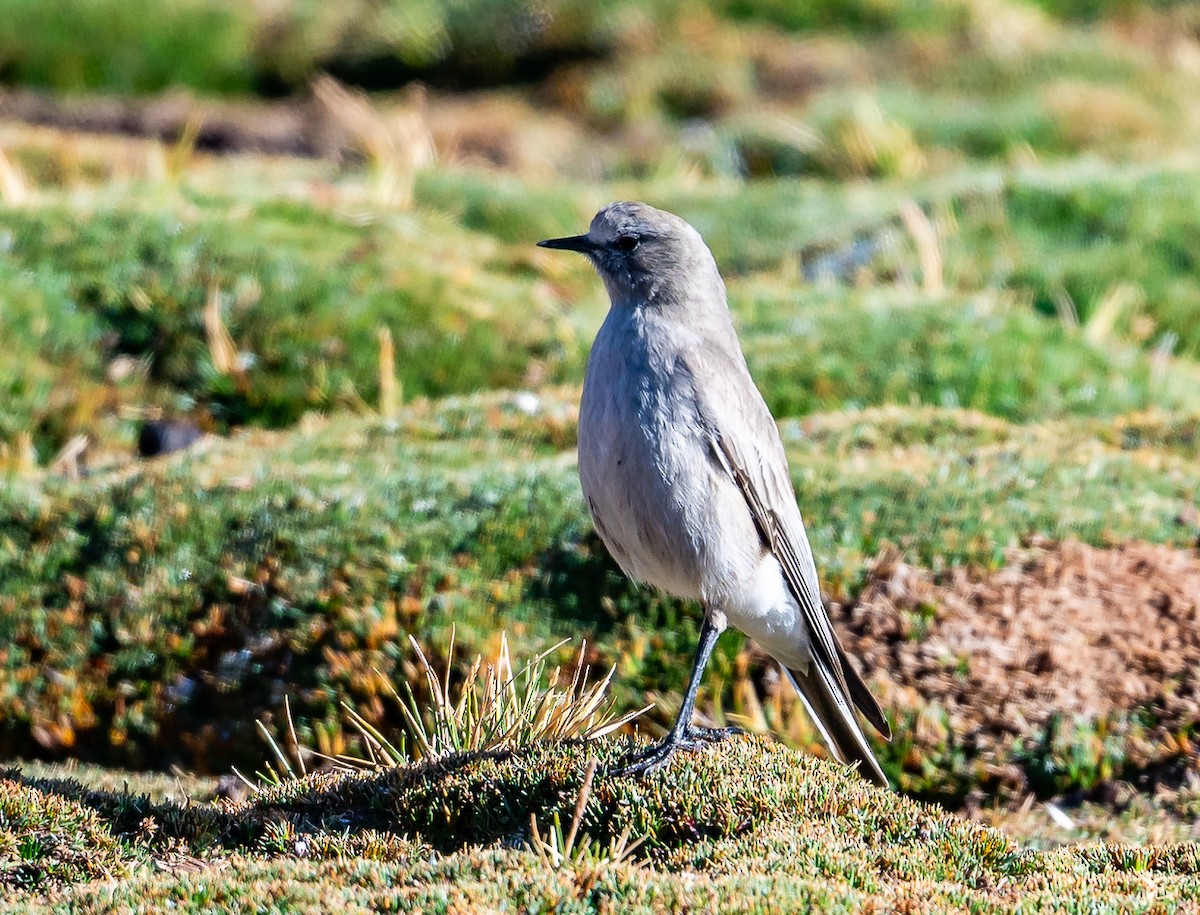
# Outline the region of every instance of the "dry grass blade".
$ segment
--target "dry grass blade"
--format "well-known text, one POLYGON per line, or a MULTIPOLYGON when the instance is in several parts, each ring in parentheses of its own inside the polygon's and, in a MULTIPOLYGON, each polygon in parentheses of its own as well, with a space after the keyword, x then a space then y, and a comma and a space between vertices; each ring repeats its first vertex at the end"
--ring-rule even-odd
POLYGON ((1065 288, 1060 286, 1053 291, 1052 297, 1058 317, 1064 326, 1071 330, 1076 330, 1080 323, 1078 311, 1075 302, 1065 288))
POLYGON ((594 757, 589 762, 585 772, 584 780, 579 791, 570 829, 566 842, 566 847, 568 851, 573 847, 586 804, 591 794, 594 777, 599 763, 594 757))
MULTIPOLYGON (((485 718, 480 712, 480 704, 479 691, 473 688, 463 688, 459 714, 472 722, 469 740, 472 745, 478 745, 485 723, 485 718)), ((467 683, 469 687, 473 687, 477 681, 482 663, 482 657, 477 655, 467 676, 467 683)))
POLYGON ((1095 344, 1101 344, 1112 335, 1114 329, 1123 316, 1139 311, 1144 304, 1145 293, 1135 284, 1122 282, 1114 285, 1105 293, 1088 318, 1084 327, 1084 338, 1095 344))
POLYGON ((453 658, 456 635, 456 626, 451 627, 449 647, 447 653, 445 674, 442 680, 442 693, 445 705, 450 706, 449 686, 453 670, 453 658))
MULTIPOLYGON (((456 682, 452 635, 444 673, 437 671, 415 640, 410 638, 430 699, 423 707, 406 680, 399 687, 375 671, 394 700, 404 723, 405 736, 395 743, 356 710, 342 702, 345 722, 358 737, 362 747, 361 755, 329 754, 300 748, 289 704, 285 705, 287 730, 301 777, 308 773, 303 761, 305 751, 346 769, 401 767, 415 758, 439 758, 453 753, 482 752, 521 747, 537 742, 601 738, 621 729, 653 706, 614 718, 608 689, 616 668, 592 684, 582 647, 568 679, 560 666, 547 675, 547 658, 569 641, 556 643, 514 672, 507 639, 502 635, 495 660, 487 664, 477 655, 461 681, 456 682)), ((270 746, 278 766, 267 763, 268 774, 260 777, 271 784, 298 777, 284 750, 260 721, 258 727, 270 746)))
POLYGON ((195 109, 188 117, 176 141, 172 143, 166 153, 164 165, 168 176, 173 179, 179 179, 193 162, 198 140, 204 125, 204 112, 195 109))
POLYGON ((82 477, 82 466, 84 457, 90 444, 89 436, 82 434, 76 434, 61 449, 49 465, 50 472, 62 474, 72 481, 79 481, 82 477))
POLYGON ((259 782, 254 781, 246 776, 236 767, 231 767, 234 774, 242 783, 244 783, 251 792, 257 793, 261 790, 259 782))
POLYGON ((943 265, 937 231, 928 217, 916 203, 910 200, 902 205, 900 212, 906 227, 916 244, 921 265, 922 275, 922 286, 925 292, 935 294, 943 291, 943 265))
POLYGON ((395 371, 395 349, 392 333, 388 327, 380 327, 378 331, 379 347, 379 413, 385 418, 391 418, 396 415, 400 404, 400 392, 395 371))
POLYGON ((32 195, 29 183, 16 164, 0 148, 0 201, 11 206, 19 206, 29 200, 32 195))
POLYGON ((296 757, 302 776, 308 775, 304 759, 304 755, 297 738, 291 711, 289 698, 285 695, 285 716, 292 747, 296 757))
POLYGON ((389 682, 388 688, 404 718, 411 734, 423 756, 429 756, 434 755, 433 745, 424 725, 420 708, 409 684, 405 681, 404 688, 407 695, 407 700, 401 697, 394 685, 389 682))
POLYGON ((249 387, 248 378, 239 358, 238 350, 230 333, 225 324, 221 311, 221 294, 219 285, 214 282, 209 287, 204 308, 203 317, 210 356, 214 367, 220 373, 233 378, 239 390, 245 392, 249 387))
POLYGON ((564 837, 558 811, 553 812, 551 824, 544 837, 534 815, 530 815, 530 844, 546 868, 568 868, 594 870, 626 862, 645 841, 645 836, 631 842, 628 827, 617 837, 610 840, 606 848, 579 831, 590 796, 599 762, 593 757, 588 764, 578 793, 569 830, 564 837))
POLYGON ((367 746, 374 753, 380 754, 383 758, 382 766, 398 766, 407 761, 407 755, 384 737, 384 735, 357 712, 343 702, 343 707, 346 711, 351 723, 364 735, 367 746))
MULTIPOLYGON (((262 722, 258 721, 257 726, 260 733, 268 743, 282 770, 289 778, 294 779, 296 776, 285 754, 270 732, 262 722)), ((268 768, 270 768, 270 763, 268 763, 268 768)))

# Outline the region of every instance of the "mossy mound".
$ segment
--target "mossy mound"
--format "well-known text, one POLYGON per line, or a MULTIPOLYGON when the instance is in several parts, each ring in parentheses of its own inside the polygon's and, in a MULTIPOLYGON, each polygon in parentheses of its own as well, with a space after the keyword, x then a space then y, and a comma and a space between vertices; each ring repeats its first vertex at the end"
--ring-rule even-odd
POLYGON ((762 841, 762 834, 787 829, 796 843, 829 851, 830 825, 837 822, 838 842, 849 848, 874 836, 906 849, 931 865, 943 841, 967 847, 991 868, 1009 866, 1001 859, 1012 850, 1005 838, 935 809, 875 788, 839 766, 790 749, 766 738, 746 736, 678 757, 664 769, 644 779, 605 777, 604 767, 618 763, 635 744, 627 741, 541 745, 514 752, 459 756, 435 763, 377 773, 318 775, 265 791, 236 810, 268 821, 277 816, 287 817, 295 826, 388 829, 415 837, 444 853, 473 845, 514 845, 528 841, 531 817, 544 827, 557 816, 567 830, 589 760, 595 758, 600 767, 579 823, 582 832, 604 845, 624 834, 646 840, 638 855, 665 866, 709 867, 738 856, 762 841))
POLYGON ((35 787, 22 779, 18 769, 0 770, 0 891, 36 888, 48 884, 75 883, 124 875, 128 870, 127 850, 101 815, 75 797, 35 787))
POLYGON ((9 890, 6 901, 13 911, 53 911, 68 898, 81 911, 124 911, 140 905, 171 905, 175 910, 292 911, 409 907, 480 911, 513 906, 521 910, 604 911, 619 903, 622 910, 656 912, 686 907, 758 912, 809 904, 840 912, 917 906, 923 911, 1008 911, 1020 900, 1032 911, 1071 911, 1068 905, 1085 904, 1093 911, 1148 909, 1151 898, 1165 906, 1200 897, 1196 846, 1154 847, 1096 846, 1042 852, 1019 849, 1001 833, 868 785, 848 770, 757 738, 737 738, 700 752, 680 755, 665 769, 642 780, 596 778, 579 829, 602 846, 622 834, 647 840, 630 856, 599 853, 558 865, 530 848, 530 817, 545 830, 557 819, 566 833, 588 760, 612 763, 628 748, 622 743, 543 745, 490 756, 464 756, 390 771, 317 774, 264 791, 246 803, 182 806, 84 789, 63 781, 6 782, 27 803, 53 809, 65 820, 90 819, 101 836, 97 856, 119 848, 118 864, 131 875, 119 884, 92 881, 65 896, 53 887, 91 878, 84 871, 55 870, 52 855, 44 863, 43 899, 9 890))

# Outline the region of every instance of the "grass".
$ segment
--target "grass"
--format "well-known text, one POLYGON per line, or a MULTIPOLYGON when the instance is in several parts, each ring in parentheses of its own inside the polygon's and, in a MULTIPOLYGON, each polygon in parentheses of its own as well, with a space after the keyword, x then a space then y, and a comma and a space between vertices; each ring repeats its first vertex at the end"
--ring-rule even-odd
MULTIPOLYGON (((520 180, 444 172, 417 184, 417 213, 402 215, 269 197, 241 203, 212 193, 207 176, 180 191, 147 188, 147 206, 98 198, 82 206, 51 193, 42 206, 5 211, 8 254, 0 271, 0 291, 11 305, 0 320, 20 347, 1 377, 13 405, 0 424, 0 442, 31 431, 42 464, 81 431, 105 448, 131 441, 137 419, 155 411, 192 413, 208 428, 292 426, 307 410, 369 410, 380 403, 379 331, 392 333, 396 385, 406 398, 579 379, 590 330, 604 306, 597 285, 583 264, 559 265, 532 251, 529 242, 582 225, 584 218, 565 190, 534 193, 520 180), (225 360, 213 349, 204 314, 211 304, 229 338, 225 360)), ((900 402, 972 407, 1013 419, 1116 414, 1157 406, 1195 408, 1195 375, 1134 348, 1190 355, 1199 305, 1186 278, 1190 262, 1177 246, 1195 221, 1181 193, 1191 171, 1155 170, 1132 182, 1102 167, 1092 174, 1037 173, 1009 182, 999 194, 979 194, 978 179, 935 182, 926 192, 935 203, 950 289, 937 298, 918 292, 911 245, 894 225, 906 195, 894 186, 838 189, 819 184, 649 195, 696 222, 730 270, 731 295, 753 369, 778 415, 900 402), (852 242, 865 229, 884 246, 859 272, 863 288, 797 287, 796 267, 852 242), (1038 321, 1024 305, 1051 312, 1069 299, 1080 334, 1064 319, 1038 321), (1053 257, 1042 228, 1059 220, 1053 257), (1109 221, 1085 231, 1088 206, 1109 221), (784 195, 784 206, 763 208, 769 195, 784 195), (1065 185, 1060 199, 1039 189, 1065 185), (1152 214, 1146 199, 1164 201, 1152 214)))
MULTIPOLYGON (((349 695, 375 726, 400 721, 379 678, 410 679, 401 634, 439 642, 452 621, 466 652, 489 651, 499 613, 521 650, 584 631, 600 663, 617 665, 616 694, 623 709, 637 708, 648 689, 675 695, 696 634, 697 610, 630 586, 591 538, 569 459, 572 391, 560 402, 543 395, 540 418, 519 411, 512 398, 490 396, 441 408, 409 408, 392 421, 343 419, 322 429, 210 446, 194 456, 72 483, 51 479, 6 490, 0 569, 9 584, 3 601, 5 750, 15 754, 46 752, 137 765, 164 758, 211 771, 253 762, 253 718, 274 714, 291 694, 307 741, 328 750, 351 736, 338 723, 338 698, 349 695)), ((876 553, 894 544, 909 561, 938 570, 966 563, 997 567, 1010 547, 1032 535, 1102 544, 1134 538, 1185 545, 1196 539, 1184 511, 1200 490, 1184 424, 1143 416, 1126 421, 1135 432, 1098 445, 1096 431, 1113 428, 1108 420, 1025 427, 963 411, 894 408, 814 417, 783 427, 826 591, 841 601, 853 597, 876 553)), ((714 707, 736 708, 735 696, 753 672, 739 667, 736 638, 719 648, 708 684, 714 707)), ((932 784, 919 767, 904 776, 914 789, 932 784)), ((905 751, 896 750, 891 764, 902 768, 905 751)), ((655 720, 669 720, 669 700, 655 720)))
MULTIPOLYGON (((583 347, 574 338, 561 339, 556 313, 546 306, 540 319, 528 320, 529 281, 510 278, 499 262, 479 272, 475 259, 490 257, 487 241, 413 219, 354 225, 307 207, 274 203, 234 217, 219 214, 193 219, 170 210, 104 209, 84 220, 65 206, 6 214, 11 282, 27 304, 4 318, 6 329, 32 343, 24 315, 55 309, 69 318, 52 336, 57 352, 36 349, 30 356, 69 370, 73 358, 86 375, 74 392, 78 412, 90 412, 113 386, 137 402, 177 412, 201 404, 215 425, 292 425, 306 410, 357 407, 378 402, 377 330, 392 328, 399 384, 408 396, 441 395, 482 388, 519 386, 533 360, 542 363, 547 381, 579 369, 583 347), (238 371, 222 371, 205 340, 204 309, 213 295, 235 348, 238 371), (116 385, 108 385, 94 345, 101 341, 108 360, 125 359, 134 369, 116 385), (444 255, 430 262, 427 248, 412 250, 412 238, 441 236, 444 255), (77 352, 62 358, 72 341, 77 352)), ((61 445, 63 424, 73 415, 35 386, 23 394, 27 409, 13 418, 19 428, 35 428, 48 449, 61 445)))
POLYGON ((1195 286, 1181 279, 1197 270, 1193 253, 1178 242, 1195 230, 1200 215, 1184 192, 1195 183, 1191 169, 1087 181, 1035 179, 1006 190, 996 202, 971 205, 963 215, 967 270, 1031 295, 1035 308, 1046 314, 1057 314, 1056 300, 1070 300, 1081 323, 1104 320, 1106 324, 1121 323, 1127 334, 1194 358, 1200 347, 1195 316, 1200 305, 1195 286), (1127 298, 1110 319, 1102 309, 1120 289, 1127 298), (979 254, 986 242, 997 256, 991 260, 979 254), (1046 227, 1054 228, 1052 248, 1046 227))
MULTIPOLYGON (((1191 11, 1168 3, 1138 11, 1121 2, 778 3, 771 0, 592 5, 349 3, 319 15, 307 4, 0 3, 20 43, 0 39, 0 80, 55 90, 127 94, 114 102, 79 95, 61 111, 125 111, 108 125, 159 123, 155 140, 0 126, 0 700, 0 755, 36 759, 0 778, 0 887, 12 911, 369 909, 631 909, 810 907, 824 910, 1155 911, 1196 903, 1196 862, 1191 837, 1194 721, 1160 739, 1155 699, 1097 721, 1063 712, 1042 730, 990 743, 958 734, 913 683, 880 760, 905 797, 877 792, 808 754, 820 741, 753 647, 734 634, 719 643, 700 697, 703 718, 771 732, 683 758, 644 783, 604 778, 630 738, 548 745, 532 738, 577 690, 529 691, 548 668, 577 669, 561 638, 587 638, 585 663, 611 673, 612 715, 654 704, 637 729, 652 738, 672 720, 698 629, 699 609, 628 583, 592 533, 573 468, 579 386, 589 341, 608 303, 587 264, 536 250, 536 239, 577 232, 608 199, 637 197, 679 212, 706 236, 723 271, 748 362, 780 424, 835 625, 847 627, 880 562, 906 563, 942 582, 1003 568, 1024 544, 1076 540, 1106 549, 1138 539, 1192 551, 1199 535, 1200 301, 1196 292, 1196 124, 1191 11), (140 422, 159 415, 188 417, 213 435, 188 453, 140 463, 131 456, 140 422), (212 801, 212 778, 137 774, 134 770, 255 771, 265 753, 255 721, 276 736, 275 778, 244 801, 212 801), (210 153, 209 146, 249 147, 282 116, 290 131, 329 138, 330 160, 210 153), (136 96, 174 86, 196 93, 179 125, 136 96), (298 744, 331 759, 367 758, 370 771, 318 771, 298 744), (319 102, 254 106, 253 96, 303 93, 320 73, 319 102), (933 798, 1004 828, 1029 844, 912 799, 933 798), (431 91, 358 98, 356 90, 396 88, 418 74, 431 91), (437 160, 401 155, 399 136, 431 142, 437 160), (1052 799, 1073 829, 1038 802, 1006 794, 1012 784, 1052 799), (1048 848, 1076 838, 1136 840, 1144 844, 1048 848), (522 687, 509 657, 538 658, 522 687), (488 704, 517 716, 479 726, 488 704)), ((929 651, 938 608, 916 605, 904 625, 929 651)))
MULTIPOLYGON (((759 893, 769 894, 773 905, 818 902, 831 911, 861 911, 863 906, 920 902, 930 911, 1006 911, 1016 897, 1036 911, 1062 911, 1062 900, 1085 892, 1097 905, 1123 906, 1151 890, 1162 905, 1182 904, 1199 893, 1194 848, 1100 846, 1046 851, 1020 850, 1000 833, 871 787, 825 763, 759 740, 743 739, 681 759, 645 781, 598 778, 583 807, 581 829, 601 840, 631 832, 646 838, 632 857, 551 866, 530 847, 529 818, 545 823, 572 815, 589 758, 609 764, 622 749, 611 742, 528 749, 513 754, 453 757, 440 763, 374 773, 310 775, 236 805, 181 807, 126 795, 87 790, 69 781, 27 779, 10 772, 5 791, 28 808, 46 807, 91 826, 118 881, 97 882, 70 893, 71 902, 85 910, 165 904, 187 911, 217 904, 237 910, 262 903, 304 911, 329 907, 453 904, 463 908, 569 906, 586 912, 619 901, 637 911, 663 911, 682 904, 754 907, 759 893)), ((65 896, 54 888, 80 877, 63 869, 56 849, 32 855, 22 878, 52 892, 42 897, 8 897, 16 912, 53 910, 65 896)))
MULTIPOLYGON (((499 651, 494 663, 477 654, 461 683, 452 682, 457 669, 452 632, 443 670, 436 670, 413 637, 409 638, 429 700, 427 710, 418 702, 409 682, 388 687, 406 728, 400 738, 386 735, 353 708, 344 705, 347 723, 359 732, 366 756, 320 754, 299 744, 289 705, 285 700, 286 734, 275 735, 259 721, 259 729, 274 753, 259 781, 273 786, 307 773, 306 756, 349 770, 393 768, 418 760, 434 761, 457 755, 506 752, 533 744, 597 739, 622 730, 647 709, 616 716, 608 690, 616 669, 589 683, 591 671, 585 663, 586 645, 582 646, 571 671, 557 667, 548 675, 546 658, 564 645, 555 645, 514 670, 505 635, 501 635, 499 651)), ((241 776, 251 790, 260 790, 257 784, 241 776)), ((560 857, 567 852, 556 846, 553 853, 560 857)))
POLYGON ((1085 415, 1104 416, 1156 407, 1191 409, 1191 390, 1181 381, 1175 389, 1155 377, 1151 361, 1124 346, 1096 346, 1055 324, 1040 320, 1007 298, 937 297, 911 290, 856 292, 834 290, 803 295, 763 285, 753 288, 753 297, 741 307, 755 318, 745 322, 747 358, 776 415, 797 416, 820 410, 851 409, 898 403, 973 409, 1017 421, 1085 415))

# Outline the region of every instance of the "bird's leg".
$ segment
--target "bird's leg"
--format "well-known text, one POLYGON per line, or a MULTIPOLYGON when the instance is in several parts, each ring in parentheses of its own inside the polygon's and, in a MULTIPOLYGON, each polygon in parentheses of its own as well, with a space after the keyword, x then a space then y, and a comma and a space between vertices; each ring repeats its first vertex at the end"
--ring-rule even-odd
POLYGON ((619 776, 644 774, 663 765, 676 750, 696 748, 706 743, 715 742, 742 731, 737 728, 697 728, 691 724, 697 695, 704 671, 716 642, 724 627, 716 625, 710 614, 706 613, 688 686, 680 709, 672 729, 661 742, 636 755, 631 763, 613 770, 609 774, 619 776))

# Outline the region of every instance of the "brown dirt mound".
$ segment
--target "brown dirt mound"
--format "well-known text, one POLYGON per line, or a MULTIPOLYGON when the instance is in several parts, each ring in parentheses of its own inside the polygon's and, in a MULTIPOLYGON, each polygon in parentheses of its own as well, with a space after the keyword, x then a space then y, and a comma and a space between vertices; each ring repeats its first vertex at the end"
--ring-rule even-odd
MULTIPOLYGON (((986 575, 959 568, 938 577, 888 556, 875 565, 865 590, 839 626, 847 649, 867 670, 886 709, 916 714, 916 745, 958 740, 973 757, 1001 761, 1014 738, 1041 735, 1053 717, 1119 722, 1140 709, 1148 712, 1151 725, 1139 745, 1126 747, 1129 762, 1143 766, 1190 748, 1180 733, 1200 720, 1200 554, 1137 542, 1106 549, 1067 543, 1032 547, 1014 555, 1006 568, 986 575), (933 703, 946 711, 944 722, 927 712, 933 703)), ((996 765, 991 773, 1016 788, 1025 781, 1012 765, 996 765)))

